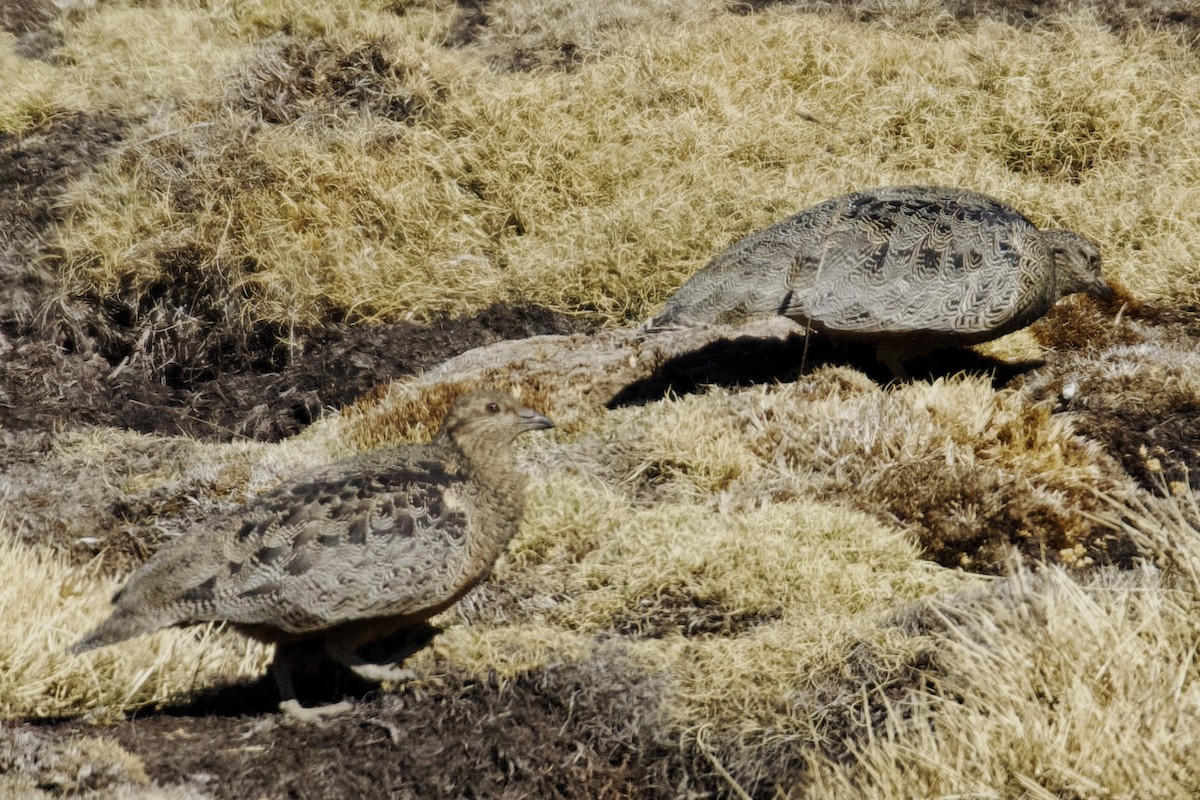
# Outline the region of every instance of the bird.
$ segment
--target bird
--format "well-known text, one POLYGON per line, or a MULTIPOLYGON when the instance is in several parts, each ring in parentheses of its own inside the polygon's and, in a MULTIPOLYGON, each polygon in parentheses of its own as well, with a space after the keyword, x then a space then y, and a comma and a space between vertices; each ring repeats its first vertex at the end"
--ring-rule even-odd
POLYGON ((988 341, 1032 324, 1064 296, 1081 291, 1108 302, 1114 293, 1101 274, 1100 249, 1094 241, 1069 230, 1040 230, 1020 212, 994 198, 965 189, 930 186, 900 186, 869 189, 829 199, 737 241, 686 281, 642 327, 649 332, 712 324, 735 324, 779 314, 839 342, 871 344, 879 361, 898 379, 907 378, 904 362, 937 349, 968 346, 988 341))
POLYGON ((405 631, 420 629, 428 619, 452 605, 487 576, 523 519, 526 476, 517 467, 513 440, 524 432, 555 427, 550 418, 517 403, 511 395, 492 389, 464 394, 451 406, 432 442, 384 447, 293 477, 237 510, 163 545, 114 596, 111 616, 70 648, 78 654, 166 627, 224 621, 248 636, 276 646, 272 666, 282 712, 305 722, 316 722, 351 709, 349 701, 306 708, 297 700, 292 669, 315 648, 369 682, 404 681, 414 676, 400 665, 411 649, 392 654, 381 662, 364 659, 358 649, 405 631))

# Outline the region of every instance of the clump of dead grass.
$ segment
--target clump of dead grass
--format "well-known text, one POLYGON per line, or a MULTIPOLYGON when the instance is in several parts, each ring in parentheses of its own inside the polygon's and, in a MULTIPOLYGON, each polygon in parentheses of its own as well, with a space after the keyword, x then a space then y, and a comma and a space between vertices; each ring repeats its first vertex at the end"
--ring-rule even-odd
POLYGON ((897 699, 885 720, 841 764, 815 757, 806 797, 1046 796, 1184 796, 1194 791, 1200 779, 1193 753, 1200 742, 1200 679, 1193 659, 1198 620, 1195 594, 1174 588, 1154 571, 1108 572, 1081 583, 1057 568, 1036 572, 1022 570, 982 591, 943 595, 930 599, 906 622, 927 636, 938 667, 929 674, 927 686, 897 699))
MULTIPOLYGON (((738 731, 737 736, 808 736, 810 723, 788 713, 789 699, 817 675, 837 673, 846 654, 866 640, 887 641, 875 633, 881 613, 900 598, 915 598, 970 577, 919 565, 911 540, 862 514, 817 503, 795 501, 765 508, 753 514, 719 513, 688 503, 672 503, 653 508, 632 506, 618 496, 577 480, 533 487, 526 522, 494 579, 505 591, 484 586, 482 598, 470 599, 448 615, 468 623, 447 628, 428 652, 415 657, 427 670, 442 662, 475 671, 514 676, 538 670, 550 660, 585 655, 597 640, 610 642, 646 671, 671 677, 673 687, 669 711, 674 723, 694 736, 701 730, 738 731)), ((886 651, 907 646, 893 638, 886 651)))
POLYGON ((141 759, 127 751, 108 737, 84 737, 68 742, 54 741, 27 728, 11 727, 0 722, 0 791, 11 797, 39 797, 56 795, 85 796, 143 796, 132 787, 145 788, 150 781, 141 759))
POLYGON ((458 397, 478 387, 462 383, 444 383, 420 392, 405 392, 398 397, 394 387, 384 386, 348 407, 343 414, 343 423, 349 439, 360 449, 367 450, 386 443, 415 442, 428 442, 437 431, 445 415, 458 397))
POLYGON ((437 83, 421 65, 396 60, 394 46, 386 39, 373 39, 351 46, 326 38, 302 39, 292 36, 278 36, 267 40, 256 47, 253 57, 243 66, 243 77, 233 88, 232 104, 254 112, 257 118, 272 126, 304 122, 315 127, 327 126, 333 117, 345 117, 360 114, 399 123, 431 110, 447 89, 437 83))
MULTIPOLYGON (((1079 566, 1105 559, 1108 532, 1098 528, 1086 514, 1096 508, 1092 492, 1098 486, 1118 494, 1124 491, 1122 474, 1095 446, 1075 436, 1068 422, 1052 416, 1052 407, 1014 391, 994 392, 985 380, 962 378, 907 385, 895 391, 837 395, 804 407, 806 420, 781 419, 761 444, 777 441, 776 459, 788 467, 820 470, 824 493, 834 493, 859 506, 893 518, 915 533, 928 556, 944 564, 988 571, 998 569, 1008 555, 1016 551, 1041 559, 1079 566)), ((774 477, 786 492, 786 469, 774 477)))
POLYGON ((337 425, 339 437, 359 450, 368 450, 383 446, 411 442, 426 442, 436 434, 446 414, 457 399, 468 392, 483 388, 495 388, 511 393, 522 403, 544 413, 553 415, 554 407, 550 401, 551 393, 535 382, 451 380, 421 386, 391 384, 378 387, 375 391, 347 407, 337 425))
POLYGON ((885 391, 853 370, 825 368, 788 385, 735 392, 713 389, 708 397, 690 396, 653 412, 630 410, 629 425, 641 426, 644 467, 658 483, 705 505, 716 496, 732 508, 750 508, 811 496, 861 509, 912 532, 930 560, 981 571, 997 571, 1014 552, 1079 567, 1106 560, 1113 535, 1089 517, 1099 509, 1096 489, 1123 496, 1127 489, 1124 473, 1095 445, 1075 435, 1068 421, 1054 415, 1052 403, 1037 403, 1017 390, 994 391, 987 380, 967 377, 909 384, 885 391))
POLYGON ((241 48, 236 28, 230 25, 228 18, 194 3, 149 5, 121 0, 92 8, 80 8, 60 20, 56 27, 63 37, 54 54, 66 101, 106 109, 119 109, 134 118, 161 111, 161 104, 169 98, 196 98, 204 95, 236 59, 241 48))
POLYGON ((686 2, 679 0, 625 0, 599 5, 583 0, 564 0, 557 2, 542 0, 506 0, 502 2, 487 2, 461 9, 448 35, 449 43, 455 46, 468 46, 494 66, 504 69, 529 70, 552 68, 571 68, 610 54, 630 38, 640 38, 651 32, 663 33, 687 25, 709 21, 721 15, 725 4, 717 0, 686 2))
POLYGON ((1144 557, 1157 565, 1181 585, 1200 598, 1200 493, 1185 482, 1168 484, 1160 472, 1160 497, 1139 497, 1123 502, 1107 495, 1102 498, 1108 505, 1108 510, 1099 517, 1104 523, 1123 531, 1137 547, 1144 557))
POLYGON ((16 38, 8 32, 0 31, 0 134, 12 134, 19 133, 46 120, 59 110, 56 106, 60 81, 53 68, 42 62, 22 57, 15 52, 16 38))
POLYGON ((5 575, 0 584, 0 606, 7 621, 0 644, 0 716, 7 718, 45 717, 92 712, 102 715, 163 703, 216 681, 261 674, 267 658, 263 648, 244 639, 207 627, 185 631, 169 631, 83 656, 69 656, 65 649, 91 625, 97 624, 109 608, 108 599, 117 587, 111 580, 100 581, 85 567, 69 567, 45 548, 19 544, 6 532, 0 547, 5 575))
POLYGON ((142 301, 182 253, 196 254, 203 273, 226 277, 196 291, 228 294, 250 319, 269 323, 275 336, 328 319, 392 319, 471 311, 505 297, 522 297, 561 310, 587 310, 615 321, 642 318, 692 271, 738 237, 829 195, 871 184, 929 182, 969 185, 1013 202, 1042 224, 1075 227, 1101 242, 1114 274, 1140 295, 1192 297, 1188 252, 1200 229, 1185 176, 1200 87, 1191 77, 1189 51, 1166 35, 1140 34, 1120 41, 1083 17, 1054 30, 1020 31, 992 25, 927 39, 813 16, 783 13, 717 17, 638 31, 572 73, 494 74, 466 51, 445 51, 430 43, 428 21, 379 13, 369 5, 348 14, 340 31, 318 24, 323 39, 250 39, 300 11, 288 6, 270 26, 225 19, 221 35, 243 43, 236 63, 217 58, 223 78, 199 85, 243 85, 164 108, 140 133, 145 145, 78 185, 58 241, 73 290, 142 301), (251 124, 243 115, 300 121, 304 124, 251 124))

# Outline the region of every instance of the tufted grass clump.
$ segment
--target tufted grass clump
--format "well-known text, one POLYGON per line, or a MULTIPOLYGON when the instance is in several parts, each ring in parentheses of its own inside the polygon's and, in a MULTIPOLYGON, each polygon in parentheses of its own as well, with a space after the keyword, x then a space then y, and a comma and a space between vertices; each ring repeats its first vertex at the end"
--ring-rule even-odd
MULTIPOLYGON (((392 320, 471 312, 506 297, 538 302, 557 310, 597 314, 613 323, 643 319, 689 274, 734 240, 823 198, 865 186, 917 182, 965 185, 1013 203, 1041 225, 1071 227, 1101 242, 1110 273, 1137 295, 1195 299, 1189 268, 1200 237, 1188 172, 1200 105, 1189 49, 1164 32, 1117 37, 1082 16, 1053 29, 1026 31, 989 23, 931 38, 783 11, 737 16, 699 13, 675 25, 628 25, 571 70, 490 71, 474 43, 448 50, 437 39, 453 19, 435 10, 397 16, 365 3, 321 23, 289 5, 188 23, 118 4, 87 16, 87 27, 122 27, 153 52, 167 32, 210 47, 147 64, 140 82, 191 87, 155 109, 121 154, 78 183, 65 200, 73 210, 55 237, 71 291, 120 298, 142 315, 174 290, 173 305, 211 309, 209 324, 238 319, 284 336, 326 320, 392 320), (179 280, 179 268, 205 279, 179 280)), ((112 91, 103 60, 90 73, 64 67, 59 81, 112 91)), ((68 35, 74 63, 85 63, 100 40, 82 27, 68 35)), ((483 38, 501 36, 500 21, 483 38)))
POLYGON ((124 647, 107 649, 85 656, 72 656, 65 651, 91 625, 98 624, 107 612, 109 598, 119 585, 112 578, 99 580, 88 567, 69 567, 51 549, 19 543, 7 529, 0 550, 5 575, 0 592, 0 604, 9 620, 0 643, 0 718, 51 717, 92 713, 104 718, 178 699, 221 680, 260 674, 269 655, 265 648, 211 626, 160 633, 138 639, 124 647))
POLYGON ((45 121, 59 110, 56 106, 61 99, 58 89, 60 79, 49 65, 23 58, 14 51, 15 40, 10 34, 0 31, 0 135, 18 133, 45 121))
POLYGON ((823 798, 880 797, 909 798, 970 794, 989 796, 1183 796, 1200 784, 1200 772, 1189 755, 1200 741, 1195 715, 1200 705, 1200 676, 1190 653, 1197 634, 1197 596, 1174 586, 1153 571, 1106 573, 1080 584, 1056 568, 1040 572, 1022 571, 982 591, 939 597, 917 612, 911 623, 927 632, 941 674, 927 685, 897 698, 874 736, 855 749, 853 758, 840 763, 816 758, 807 793, 823 798))

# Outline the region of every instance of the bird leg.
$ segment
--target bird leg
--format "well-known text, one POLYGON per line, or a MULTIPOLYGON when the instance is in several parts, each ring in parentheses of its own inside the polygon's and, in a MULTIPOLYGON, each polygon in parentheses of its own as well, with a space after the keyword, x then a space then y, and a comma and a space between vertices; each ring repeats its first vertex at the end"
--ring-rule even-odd
POLYGON ((347 701, 312 707, 305 707, 300 704, 296 694, 292 674, 292 655, 281 646, 277 646, 275 657, 272 663, 272 670, 280 696, 279 710, 293 718, 309 724, 322 722, 327 718, 342 714, 352 709, 354 704, 347 701))
POLYGON ((342 641, 327 639, 325 643, 325 651, 333 661, 349 669, 362 679, 376 683, 388 682, 401 683, 415 678, 416 674, 413 670, 400 667, 400 663, 412 652, 405 648, 389 657, 390 663, 379 663, 362 658, 353 648, 342 641))

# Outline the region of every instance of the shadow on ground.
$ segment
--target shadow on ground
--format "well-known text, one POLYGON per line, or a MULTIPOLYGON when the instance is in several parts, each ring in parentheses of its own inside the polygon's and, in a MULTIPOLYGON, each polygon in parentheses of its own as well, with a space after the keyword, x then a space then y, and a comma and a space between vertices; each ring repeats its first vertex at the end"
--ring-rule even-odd
MULTIPOLYGON (((222 713, 194 717, 189 709, 145 713, 102 730, 144 763, 148 777, 160 785, 188 787, 233 800, 267 798, 389 797, 394 798, 585 798, 714 796, 718 787, 705 767, 686 761, 684 750, 662 711, 662 686, 639 668, 603 659, 599 662, 563 665, 508 679, 496 677, 434 676, 389 693, 369 696, 350 713, 318 725, 301 725, 263 707, 263 697, 274 697, 260 682, 220 689, 222 713)), ((77 721, 54 724, 56 736, 95 736, 96 727, 77 721)))
MULTIPOLYGON (((747 336, 716 341, 696 350, 666 361, 649 377, 626 386, 609 401, 608 408, 641 405, 668 397, 702 392, 707 385, 733 388, 765 383, 791 382, 824 366, 847 366, 861 371, 882 387, 895 382, 889 371, 878 362, 869 348, 846 346, 833 347, 826 338, 795 333, 781 339, 747 336)), ((997 390, 1030 371, 1044 365, 1041 361, 1004 362, 968 349, 938 351, 909 362, 910 381, 927 381, 959 374, 987 376, 997 390)))

